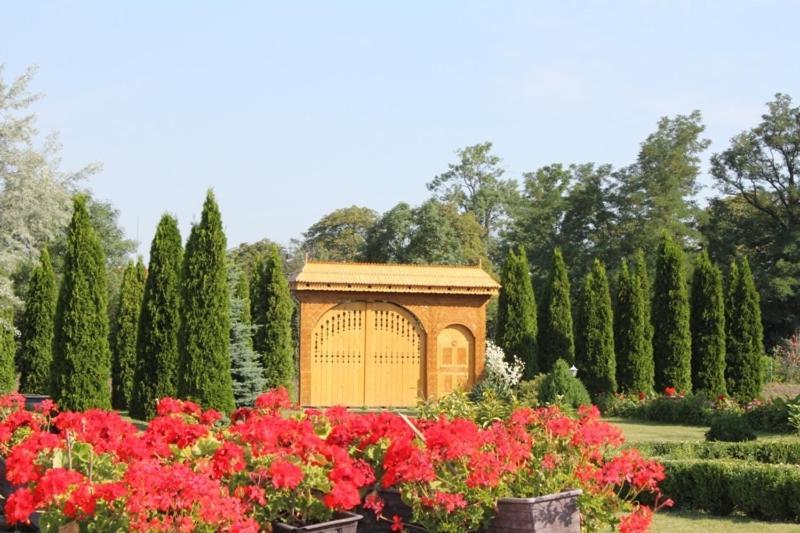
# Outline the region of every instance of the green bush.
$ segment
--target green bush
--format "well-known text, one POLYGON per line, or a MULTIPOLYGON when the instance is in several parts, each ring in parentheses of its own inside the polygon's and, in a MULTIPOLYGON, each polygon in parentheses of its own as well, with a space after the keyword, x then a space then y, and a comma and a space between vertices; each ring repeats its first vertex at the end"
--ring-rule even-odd
POLYGON ((537 407, 539 404, 539 391, 546 376, 546 374, 538 374, 531 379, 521 381, 517 387, 516 394, 519 404, 528 407, 537 407))
POLYGON ((626 400, 614 400, 607 411, 602 411, 608 416, 621 416, 641 420, 699 426, 709 426, 715 412, 713 405, 703 393, 684 397, 659 397, 650 401, 636 402, 630 399, 626 400))
POLYGON ((567 362, 560 358, 554 363, 552 371, 543 378, 538 393, 538 401, 542 404, 556 404, 576 408, 581 405, 591 404, 591 400, 588 391, 581 381, 572 375, 567 362))
POLYGON ((793 400, 789 401, 782 398, 775 398, 765 403, 757 405, 745 411, 744 416, 753 428, 760 431, 783 433, 790 433, 794 430, 789 422, 789 405, 792 403, 800 403, 800 395, 793 400))
POLYGON ((706 441, 714 441, 737 442, 755 440, 756 436, 751 426, 745 418, 737 413, 726 412, 717 414, 712 420, 710 428, 705 434, 706 441))
POLYGON ((766 520, 787 520, 800 522, 800 470, 793 466, 760 464, 737 461, 713 460, 664 460, 667 478, 660 484, 664 494, 674 500, 676 507, 710 511, 716 514, 729 514, 735 511, 766 520))
POLYGON ((800 465, 800 441, 766 441, 726 442, 710 441, 708 442, 659 442, 637 443, 636 448, 646 456, 670 459, 734 459, 769 464, 791 464, 800 465))

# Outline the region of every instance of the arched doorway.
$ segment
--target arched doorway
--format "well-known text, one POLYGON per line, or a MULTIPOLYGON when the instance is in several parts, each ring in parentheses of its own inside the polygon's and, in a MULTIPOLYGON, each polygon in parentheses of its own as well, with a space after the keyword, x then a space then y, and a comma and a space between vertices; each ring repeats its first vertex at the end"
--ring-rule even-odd
POLYGON ((450 325, 442 330, 437 338, 438 354, 438 388, 439 398, 455 390, 470 390, 474 384, 475 346, 473 334, 466 327, 459 325, 450 325))
POLYGON ((401 307, 390 303, 366 302, 349 302, 337 305, 322 316, 313 330, 312 340, 310 403, 314 405, 383 406, 406 406, 415 404, 417 399, 425 396, 424 375, 424 332, 413 315, 401 307))

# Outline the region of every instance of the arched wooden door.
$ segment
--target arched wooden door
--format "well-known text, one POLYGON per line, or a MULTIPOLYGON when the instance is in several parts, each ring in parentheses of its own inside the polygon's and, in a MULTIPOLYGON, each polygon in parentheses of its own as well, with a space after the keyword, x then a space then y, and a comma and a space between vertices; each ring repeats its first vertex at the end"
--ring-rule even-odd
POLYGON ((350 302, 338 305, 324 314, 313 330, 310 384, 310 400, 312 405, 389 406, 412 406, 425 395, 424 378, 424 334, 416 319, 401 307, 387 303, 350 302))
POLYGON ((460 325, 451 325, 441 331, 437 339, 438 353, 438 394, 440 398, 455 390, 470 390, 474 384, 475 368, 475 350, 473 336, 468 329, 460 325))

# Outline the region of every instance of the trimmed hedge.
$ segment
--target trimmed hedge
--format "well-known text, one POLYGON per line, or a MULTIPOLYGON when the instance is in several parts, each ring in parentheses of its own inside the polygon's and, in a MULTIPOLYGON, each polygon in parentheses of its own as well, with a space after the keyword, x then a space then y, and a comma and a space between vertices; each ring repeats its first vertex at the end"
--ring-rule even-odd
MULTIPOLYGON (((643 403, 629 403, 613 405, 613 397, 608 400, 612 403, 603 406, 603 411, 606 416, 618 416, 631 419, 696 426, 710 426, 717 415, 724 411, 715 408, 704 394, 696 394, 683 397, 660 397, 643 403)), ((737 416, 743 417, 755 431, 781 433, 792 433, 794 430, 789 422, 789 403, 800 403, 800 397, 788 401, 781 398, 776 398, 743 412, 731 411, 737 416)))
POLYGON ((796 441, 757 441, 730 443, 726 442, 659 442, 637 443, 636 447, 646 456, 670 459, 730 459, 750 461, 768 464, 787 464, 800 465, 800 440, 796 441))
POLYGON ((667 477, 660 485, 664 494, 673 499, 677 508, 704 510, 717 514, 726 515, 735 512, 741 512, 750 516, 767 520, 784 520, 800 522, 800 470, 796 466, 776 465, 720 460, 664 460, 667 477))

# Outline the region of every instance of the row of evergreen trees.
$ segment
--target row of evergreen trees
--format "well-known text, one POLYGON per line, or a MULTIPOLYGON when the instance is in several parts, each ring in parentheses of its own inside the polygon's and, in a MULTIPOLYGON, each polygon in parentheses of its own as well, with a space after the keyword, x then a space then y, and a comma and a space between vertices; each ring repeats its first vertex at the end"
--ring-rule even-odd
MULTIPOLYGON (((258 393, 273 386, 292 384, 294 373, 294 351, 291 329, 293 305, 277 248, 273 248, 254 270, 252 289, 246 276, 228 264, 221 216, 212 192, 208 191, 200 222, 193 226, 184 251, 176 218, 164 214, 151 244, 149 269, 141 261, 129 263, 123 277, 116 320, 110 333, 106 298, 105 259, 100 242, 90 223, 84 197, 76 197, 69 229, 64 275, 58 291, 48 253, 45 249, 33 274, 22 323, 21 342, 17 358, 21 392, 51 394, 63 409, 83 410, 92 407, 128 409, 133 417, 145 419, 153 416, 157 399, 168 396, 190 399, 227 413, 237 405, 250 404, 258 393)), ((15 381, 13 332, 0 331, 0 388, 12 391, 15 381)))
POLYGON ((555 250, 549 279, 541 305, 537 307, 526 254, 522 249, 510 251, 504 264, 495 336, 498 344, 510 355, 515 355, 525 362, 527 377, 550 370, 557 359, 562 359, 578 367, 580 377, 593 395, 620 391, 645 393, 672 387, 679 391, 704 391, 715 396, 729 394, 743 400, 753 399, 760 393, 763 383, 761 360, 764 351, 759 299, 747 259, 743 258, 731 265, 726 291, 724 291, 721 270, 710 261, 707 252, 700 253, 695 260, 690 298, 682 250, 666 233, 661 240, 655 260, 655 274, 652 286, 644 253, 639 250, 631 264, 623 259, 616 278, 613 301, 605 266, 597 259, 578 292, 574 326, 570 283, 567 268, 559 249, 555 250))

